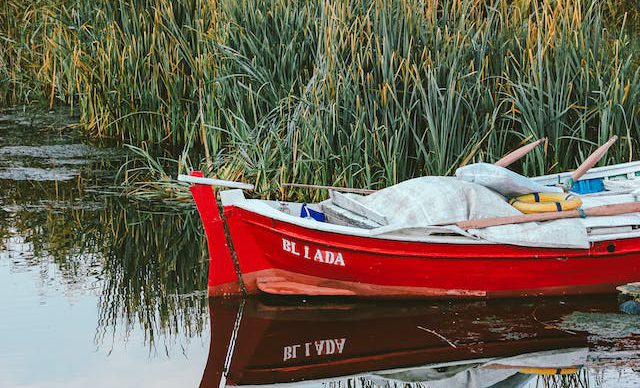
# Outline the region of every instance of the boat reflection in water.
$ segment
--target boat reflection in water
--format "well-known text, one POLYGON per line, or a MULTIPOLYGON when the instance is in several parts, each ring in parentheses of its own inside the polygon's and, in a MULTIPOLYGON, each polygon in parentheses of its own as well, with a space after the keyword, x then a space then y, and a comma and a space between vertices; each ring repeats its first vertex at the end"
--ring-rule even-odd
POLYGON ((600 313, 615 313, 617 307, 614 296, 602 297, 516 301, 457 303, 331 301, 303 303, 299 300, 272 300, 250 299, 241 301, 210 299, 211 323, 212 330, 210 351, 201 387, 245 386, 269 384, 347 387, 363 386, 438 387, 477 387, 522 386, 535 379, 559 379, 572 386, 588 379, 584 366, 594 341, 587 333, 564 329, 557 324, 564 317, 575 312, 600 313))

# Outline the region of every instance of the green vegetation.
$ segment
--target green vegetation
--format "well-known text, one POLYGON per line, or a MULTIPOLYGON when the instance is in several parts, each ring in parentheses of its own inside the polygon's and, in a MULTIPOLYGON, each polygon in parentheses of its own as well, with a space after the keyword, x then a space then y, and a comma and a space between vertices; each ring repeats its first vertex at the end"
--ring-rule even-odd
POLYGON ((6 0, 0 3, 0 108, 20 103, 28 103, 34 101, 42 101, 51 94, 51 82, 46 77, 52 70, 47 68, 51 62, 51 52, 47 40, 52 33, 58 6, 63 1, 47 0, 23 1, 6 0))
MULTIPOLYGON (((598 145, 616 133, 621 139, 603 163, 628 161, 640 157, 640 76, 638 55, 639 13, 635 0, 402 0, 285 1, 281 0, 95 0, 42 0, 35 2, 10 0, 0 7, 0 51, 0 83, 0 105, 38 98, 72 105, 79 113, 87 133, 100 138, 116 138, 156 154, 159 147, 177 161, 178 169, 201 164, 217 177, 255 182, 259 193, 275 196, 282 181, 378 188, 421 174, 450 174, 456 167, 476 160, 493 161, 523 142, 548 135, 548 148, 534 151, 518 167, 526 174, 537 174, 573 168, 598 145)), ((303 192, 279 192, 293 197, 303 192)))

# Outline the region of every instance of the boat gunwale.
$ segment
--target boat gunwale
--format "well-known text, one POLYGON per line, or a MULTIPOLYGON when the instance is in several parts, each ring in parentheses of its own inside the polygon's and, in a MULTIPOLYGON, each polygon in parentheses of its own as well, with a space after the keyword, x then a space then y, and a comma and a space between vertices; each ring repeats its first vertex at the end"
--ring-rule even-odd
MULTIPOLYGON (((640 172, 640 161, 633 161, 629 162, 591 168, 588 172, 579 179, 578 182, 593 179, 613 177, 633 173, 640 172)), ((556 184, 559 180, 561 181, 570 177, 572 173, 571 171, 567 172, 564 172, 533 177, 529 178, 533 181, 543 184, 556 184)))
MULTIPOLYGON (((319 222, 287 214, 271 206, 268 202, 275 202, 295 204, 303 204, 299 202, 270 201, 259 199, 247 199, 241 189, 219 190, 223 208, 234 206, 256 214, 289 224, 295 225, 309 230, 376 239, 394 241, 460 245, 507 245, 459 234, 446 235, 438 234, 427 234, 420 236, 402 234, 400 231, 410 229, 414 230, 434 228, 434 225, 418 225, 407 228, 400 227, 395 229, 384 226, 373 229, 364 229, 355 227, 319 222)), ((640 172, 640 161, 629 162, 592 168, 579 180, 587 180, 597 178, 604 178, 640 172)), ((588 242, 592 244, 611 240, 615 241, 640 238, 640 228, 631 232, 588 235, 588 242)), ((529 178, 536 182, 546 184, 553 184, 571 175, 570 171, 534 177, 529 178)), ((539 249, 580 249, 572 248, 539 247, 527 247, 539 249)), ((617 195, 617 191, 610 194, 617 195)))
MULTIPOLYGON (((341 235, 387 241, 434 244, 492 246, 510 246, 528 249, 536 249, 570 251, 589 251, 595 243, 633 239, 640 238, 640 229, 624 233, 601 234, 588 236, 588 241, 592 246, 588 249, 553 247, 533 247, 505 244, 459 235, 446 236, 442 235, 430 235, 420 236, 395 234, 391 231, 383 233, 371 233, 372 230, 319 222, 314 220, 310 220, 281 212, 259 199, 248 199, 244 199, 223 203, 223 208, 225 213, 233 212, 233 208, 237 208, 282 223, 302 228, 306 230, 324 233, 333 233, 341 235)), ((252 220, 252 224, 265 226, 252 220)), ((420 226, 407 229, 419 230, 420 226)), ((307 239, 306 237, 298 236, 302 239, 307 239)), ((404 229, 399 227, 398 231, 404 229)), ((425 224, 425 228, 430 227, 425 224)), ((277 231, 281 230, 273 227, 277 231)))

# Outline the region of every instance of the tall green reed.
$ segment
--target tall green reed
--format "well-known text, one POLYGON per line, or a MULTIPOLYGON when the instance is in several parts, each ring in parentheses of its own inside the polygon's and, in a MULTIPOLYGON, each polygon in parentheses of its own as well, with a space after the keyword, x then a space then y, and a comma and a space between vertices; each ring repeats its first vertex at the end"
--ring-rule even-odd
MULTIPOLYGON (((280 181, 298 181, 351 186, 380 187, 421 174, 449 174, 459 165, 478 160, 493 161, 524 140, 546 136, 550 138, 546 156, 540 149, 525 159, 521 166, 525 173, 544 173, 573 167, 609 136, 617 133, 623 140, 609 156, 608 161, 621 161, 637 156, 639 78, 627 36, 614 28, 611 33, 603 24, 603 4, 594 1, 562 2, 452 1, 425 3, 414 1, 395 2, 378 0, 365 2, 308 2, 297 8, 319 16, 312 24, 316 29, 317 49, 310 80, 298 89, 298 94, 272 100, 256 125, 241 115, 230 134, 231 145, 226 163, 236 164, 266 192, 280 181)), ((247 43, 234 58, 246 76, 265 71, 246 59, 259 55, 247 43)), ((246 2, 241 8, 250 14, 265 6, 263 2, 246 2)), ((255 107, 247 95, 239 105, 255 107)), ((243 24, 243 29, 261 29, 260 25, 243 24)))
POLYGON ((0 5, 0 107, 22 104, 38 101, 45 102, 51 105, 52 101, 46 99, 51 95, 53 84, 49 76, 58 70, 48 68, 53 65, 51 50, 47 41, 57 23, 57 9, 65 0, 36 0, 32 1, 16 0, 5 0, 0 5))
POLYGON ((186 0, 171 2, 167 0, 69 1, 59 7, 58 23, 47 33, 50 53, 41 77, 51 81, 56 98, 78 107, 88 132, 98 137, 116 137, 154 153, 154 146, 168 147, 170 155, 179 159, 179 168, 202 165, 211 175, 254 182, 261 194, 272 196, 309 196, 309 192, 283 190, 279 183, 290 181, 375 188, 424 174, 450 174, 459 166, 476 161, 493 161, 523 142, 545 136, 550 138, 547 148, 536 150, 514 168, 531 175, 573 168, 600 143, 616 133, 621 139, 604 162, 619 162, 638 158, 640 75, 638 68, 638 12, 632 3, 624 13, 625 0, 491 0, 401 0, 310 0, 292 3, 281 0, 186 0))

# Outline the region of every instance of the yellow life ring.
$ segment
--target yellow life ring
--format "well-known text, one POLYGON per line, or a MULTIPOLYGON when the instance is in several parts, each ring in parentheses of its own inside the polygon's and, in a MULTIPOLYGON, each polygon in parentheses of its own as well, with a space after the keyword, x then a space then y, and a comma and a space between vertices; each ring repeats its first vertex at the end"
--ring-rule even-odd
POLYGON ((577 195, 562 193, 532 193, 513 198, 508 202, 517 209, 526 214, 546 212, 557 212, 577 209, 582 205, 582 201, 577 195))
POLYGON ((580 368, 523 368, 518 371, 523 374, 528 374, 549 375, 561 375, 574 374, 578 372, 580 368))

